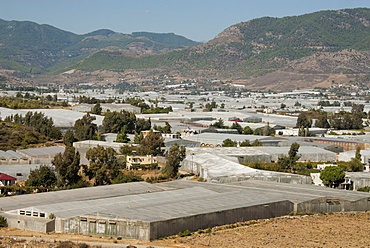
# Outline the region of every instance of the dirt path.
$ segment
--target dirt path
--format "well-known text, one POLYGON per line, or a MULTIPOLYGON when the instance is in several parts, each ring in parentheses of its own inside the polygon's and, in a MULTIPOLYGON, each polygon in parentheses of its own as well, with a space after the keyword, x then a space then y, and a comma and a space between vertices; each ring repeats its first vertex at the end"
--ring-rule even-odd
POLYGON ((174 245, 178 247, 194 248, 215 247, 229 248, 244 247, 344 247, 370 247, 370 213, 365 213, 347 214, 339 214, 325 215, 284 217, 267 220, 261 220, 257 224, 233 228, 233 226, 226 226, 226 229, 220 230, 213 228, 211 233, 195 234, 191 236, 173 239, 166 239, 166 242, 156 241, 152 242, 153 245, 159 244, 174 245))

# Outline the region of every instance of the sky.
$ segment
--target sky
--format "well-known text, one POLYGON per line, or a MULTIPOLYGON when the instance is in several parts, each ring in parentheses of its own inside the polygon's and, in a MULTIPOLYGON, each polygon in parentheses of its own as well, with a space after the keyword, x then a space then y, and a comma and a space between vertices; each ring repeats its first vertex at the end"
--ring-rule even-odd
POLYGON ((365 7, 370 8, 370 0, 0 0, 0 20, 32 21, 41 24, 48 24, 63 30, 72 32, 76 34, 84 34, 101 29, 107 29, 126 34, 142 31, 160 33, 174 33, 196 41, 209 41, 229 26, 242 22, 266 16, 279 17, 298 15, 324 10, 335 10, 349 8, 365 7))

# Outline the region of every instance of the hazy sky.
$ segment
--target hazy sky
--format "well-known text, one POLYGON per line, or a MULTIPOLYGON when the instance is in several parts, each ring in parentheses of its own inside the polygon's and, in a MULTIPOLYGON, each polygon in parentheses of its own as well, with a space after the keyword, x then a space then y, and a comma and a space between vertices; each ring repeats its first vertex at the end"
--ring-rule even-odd
POLYGON ((22 21, 26 20, 42 24, 49 24, 58 28, 78 34, 84 34, 103 28, 127 34, 134 32, 143 31, 162 33, 175 33, 196 41, 204 41, 212 39, 226 28, 237 23, 265 16, 279 17, 297 15, 323 10, 331 10, 360 7, 370 7, 370 0, 0 0, 0 19, 22 21))

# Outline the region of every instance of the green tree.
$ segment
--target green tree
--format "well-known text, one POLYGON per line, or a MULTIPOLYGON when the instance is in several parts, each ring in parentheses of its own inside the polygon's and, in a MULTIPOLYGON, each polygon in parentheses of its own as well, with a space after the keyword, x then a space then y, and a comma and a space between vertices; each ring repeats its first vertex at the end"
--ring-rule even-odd
POLYGON ((252 146, 262 146, 262 143, 257 139, 253 141, 251 145, 252 146))
POLYGON ((101 185, 106 185, 111 184, 114 179, 118 176, 121 168, 116 158, 114 149, 109 147, 105 149, 105 148, 101 146, 96 146, 98 147, 91 148, 86 152, 86 157, 89 161, 89 166, 84 165, 83 170, 85 174, 89 179, 94 181, 94 186, 101 185))
POLYGON ((162 132, 165 133, 171 133, 171 128, 172 128, 170 124, 167 122, 165 122, 165 126, 162 128, 162 132))
POLYGON ((308 113, 304 112, 303 112, 299 114, 296 124, 296 127, 301 127, 303 126, 304 128, 308 127, 309 129, 312 125, 312 118, 308 113))
POLYGON ((79 175, 80 167, 80 156, 79 152, 75 150, 76 149, 72 146, 66 146, 64 153, 59 153, 53 158, 52 163, 53 164, 58 175, 58 186, 70 186, 77 183, 81 180, 81 176, 79 175))
POLYGON ((250 142, 248 141, 250 140, 246 140, 240 143, 240 147, 244 147, 251 146, 250 142))
POLYGON ((340 183, 344 182, 345 173, 344 173, 340 167, 336 166, 326 166, 325 169, 320 172, 320 178, 325 186, 330 187, 330 188, 337 187, 340 183))
POLYGON ((155 156, 160 155, 162 154, 161 147, 165 146, 164 145, 164 140, 160 133, 153 132, 153 130, 150 130, 150 131, 146 136, 144 139, 142 139, 140 143, 139 154, 146 155, 153 155, 155 156))
POLYGON ((76 141, 76 140, 74 136, 74 133, 72 128, 69 128, 66 132, 63 137, 63 143, 67 146, 71 146, 74 144, 72 143, 76 141))
POLYGON ((136 121, 136 125, 135 130, 136 133, 140 133, 141 131, 150 130, 151 128, 151 119, 146 120, 142 118, 138 118, 136 121))
POLYGON ((168 154, 166 158, 166 165, 163 167, 162 172, 163 174, 172 178, 176 177, 178 172, 178 168, 180 167, 180 164, 186 156, 186 151, 184 146, 179 146, 177 143, 171 147, 168 154))
POLYGON ((222 147, 235 147, 237 146, 237 142, 232 140, 229 138, 228 138, 224 140, 222 144, 222 147))
POLYGON ((126 144, 120 147, 120 153, 123 155, 132 155, 133 151, 135 151, 136 147, 133 146, 128 144, 126 144))
POLYGON ((123 130, 117 134, 116 140, 115 142, 123 143, 127 143, 131 140, 128 137, 126 132, 124 131, 126 130, 123 130))
POLYGON ((53 168, 50 166, 44 165, 40 165, 39 168, 34 169, 36 170, 31 170, 28 178, 25 183, 26 186, 30 186, 43 187, 50 188, 56 185, 57 179, 56 175, 53 168))
POLYGON ((243 134, 248 135, 253 134, 253 130, 248 126, 246 126, 245 128, 244 126, 243 133, 243 134))
POLYGON ((257 128, 253 131, 253 135, 262 135, 263 133, 264 132, 260 129, 262 128, 257 128))
POLYGON ((220 118, 218 121, 212 124, 210 124, 210 126, 218 128, 225 128, 224 123, 224 121, 220 118))
POLYGON ((140 144, 141 142, 144 138, 142 133, 141 132, 139 133, 135 133, 134 139, 134 143, 136 144, 140 144))
POLYGON ((363 170, 363 166, 361 160, 359 160, 355 158, 350 158, 352 159, 348 162, 348 166, 351 171, 354 172, 362 171, 363 170))
POLYGON ((230 128, 232 129, 236 129, 240 135, 241 134, 243 133, 243 129, 239 123, 237 122, 233 122, 233 123, 230 128))
POLYGON ((315 121, 315 126, 321 128, 330 128, 330 125, 328 121, 327 116, 326 114, 321 114, 323 115, 319 115, 316 122, 315 121))
POLYGON ((36 131, 40 133, 53 139, 59 139, 63 136, 59 128, 55 127, 52 118, 47 118, 49 117, 44 116, 44 114, 40 112, 33 112, 29 111, 31 112, 27 112, 25 116, 19 115, 17 114, 13 116, 6 116, 5 121, 13 122, 16 123, 21 124, 32 127, 36 131))
POLYGON ((277 163, 280 168, 287 170, 291 170, 293 167, 297 162, 301 156, 297 154, 300 146, 297 142, 292 143, 292 144, 288 153, 288 156, 282 155, 284 156, 279 156, 278 161, 277 163))
POLYGON ((141 176, 137 175, 136 176, 133 172, 129 172, 126 174, 120 172, 116 178, 112 180, 112 184, 117 184, 124 183, 135 182, 144 181, 144 180, 141 176))
POLYGON ((262 134, 264 136, 269 136, 271 133, 270 127, 268 122, 263 129, 262 134))
POLYGON ((93 107, 91 112, 92 114, 101 115, 102 111, 102 107, 101 107, 100 103, 98 103, 93 106, 95 107, 93 107))
POLYGON ((121 112, 117 112, 115 111, 111 112, 109 111, 105 113, 105 117, 104 117, 102 125, 103 127, 103 132, 118 133, 125 125, 127 128, 127 133, 134 133, 136 129, 136 118, 135 114, 127 111, 122 110, 121 112))
POLYGON ((361 150, 360 146, 357 146, 356 148, 355 159, 359 160, 360 162, 361 160, 361 150))
POLYGON ((305 137, 309 136, 309 129, 308 127, 304 128, 303 126, 299 128, 298 132, 298 136, 305 137))
POLYGON ((91 115, 87 114, 80 119, 76 120, 75 125, 74 123, 75 134, 75 138, 80 141, 83 140, 93 140, 97 139, 97 137, 96 133, 98 129, 96 124, 92 122, 96 119, 94 116, 89 116, 91 115))

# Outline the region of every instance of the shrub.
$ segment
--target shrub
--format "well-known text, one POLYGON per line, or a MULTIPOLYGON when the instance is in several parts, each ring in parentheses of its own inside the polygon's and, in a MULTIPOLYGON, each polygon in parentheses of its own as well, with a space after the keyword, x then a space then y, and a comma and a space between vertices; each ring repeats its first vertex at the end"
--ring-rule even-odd
POLYGON ((1 216, 0 217, 0 227, 6 227, 9 225, 7 223, 7 219, 5 217, 1 216))
POLYGON ((183 231, 185 232, 180 232, 179 231, 178 236, 183 237, 192 235, 190 234, 192 233, 188 230, 183 231))

